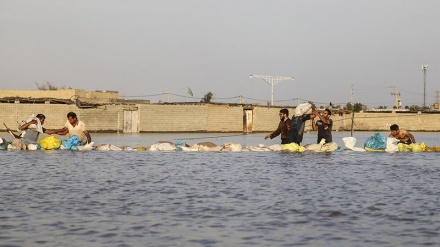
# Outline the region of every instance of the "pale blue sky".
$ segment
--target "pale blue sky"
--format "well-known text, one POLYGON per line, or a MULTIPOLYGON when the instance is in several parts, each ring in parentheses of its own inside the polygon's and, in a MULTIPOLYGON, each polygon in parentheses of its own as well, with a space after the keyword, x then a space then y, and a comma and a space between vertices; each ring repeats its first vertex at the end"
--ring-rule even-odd
MULTIPOLYGON (((363 1, 347 0, 292 0, 248 1, 226 0, 216 1, 202 0, 168 1, 77 0, 73 1, 53 0, 0 0, 0 85, 2 89, 36 89, 35 83, 51 82, 55 85, 89 90, 116 90, 123 96, 143 96, 170 93, 186 96, 188 86, 193 90, 194 98, 171 96, 171 101, 198 101, 210 90, 214 95, 214 102, 238 102, 238 98, 226 99, 243 95, 246 103, 257 102, 264 105, 271 97, 269 84, 260 79, 250 79, 249 74, 295 76, 295 81, 283 81, 275 86, 275 104, 297 105, 297 97, 324 105, 329 102, 346 104, 350 100, 349 89, 352 83, 354 90, 353 101, 373 107, 383 105, 391 107, 394 103, 391 86, 400 88, 403 105, 423 105, 423 76, 421 65, 428 64, 426 100, 428 104, 435 102, 434 92, 440 89, 440 14, 440 1, 374 0, 363 1)), ((154 102, 167 101, 167 95, 136 97, 154 102)))

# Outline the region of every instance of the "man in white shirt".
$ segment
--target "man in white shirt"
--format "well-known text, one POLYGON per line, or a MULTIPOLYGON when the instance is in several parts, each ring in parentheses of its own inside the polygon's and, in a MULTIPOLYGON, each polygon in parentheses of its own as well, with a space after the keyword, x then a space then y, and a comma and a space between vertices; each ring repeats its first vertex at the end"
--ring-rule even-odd
POLYGON ((52 134, 65 135, 69 133, 70 138, 75 135, 78 137, 79 141, 80 141, 85 144, 87 143, 91 143, 91 137, 89 133, 86 129, 86 125, 80 120, 78 120, 77 115, 73 112, 69 112, 67 115, 67 120, 65 125, 62 129, 56 130, 49 130, 45 131, 49 134, 52 134))

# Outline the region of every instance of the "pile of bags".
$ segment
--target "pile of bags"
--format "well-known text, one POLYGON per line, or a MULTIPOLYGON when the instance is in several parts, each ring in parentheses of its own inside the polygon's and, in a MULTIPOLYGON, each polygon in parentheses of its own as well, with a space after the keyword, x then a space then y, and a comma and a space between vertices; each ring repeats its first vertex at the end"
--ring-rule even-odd
POLYGON ((364 146, 367 151, 372 151, 401 152, 417 152, 434 151, 434 148, 428 148, 424 142, 420 143, 413 143, 409 144, 399 143, 399 140, 395 138, 386 138, 385 136, 381 136, 379 133, 375 133, 375 135, 367 139, 364 146))

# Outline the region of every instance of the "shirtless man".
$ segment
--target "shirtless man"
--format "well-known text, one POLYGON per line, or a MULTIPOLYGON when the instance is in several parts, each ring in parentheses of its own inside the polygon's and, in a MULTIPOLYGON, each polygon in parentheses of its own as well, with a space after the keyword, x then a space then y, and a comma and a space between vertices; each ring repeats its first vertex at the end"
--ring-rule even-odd
POLYGON ((390 133, 389 137, 392 137, 398 139, 400 142, 401 143, 407 144, 416 143, 415 139, 413 135, 407 131, 403 129, 399 129, 399 126, 396 124, 394 124, 390 126, 391 133, 390 133))

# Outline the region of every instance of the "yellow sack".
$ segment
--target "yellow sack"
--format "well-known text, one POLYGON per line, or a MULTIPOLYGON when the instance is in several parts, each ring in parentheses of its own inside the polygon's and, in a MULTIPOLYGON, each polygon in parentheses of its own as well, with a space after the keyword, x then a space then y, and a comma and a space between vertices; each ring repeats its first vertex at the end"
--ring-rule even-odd
POLYGON ((426 150, 426 146, 423 141, 420 145, 420 143, 413 143, 409 145, 413 153, 414 152, 423 152, 426 150))
POLYGON ((433 146, 433 148, 432 148, 434 152, 440 152, 440 146, 433 146))
POLYGON ((53 136, 48 136, 50 137, 43 138, 38 141, 38 142, 42 149, 49 150, 55 149, 59 149, 61 145, 61 139, 57 138, 53 136))
POLYGON ((281 144, 282 150, 284 150, 292 152, 300 152, 300 153, 304 152, 305 148, 304 147, 292 142, 293 143, 285 144, 281 144))
POLYGON ((402 143, 398 143, 398 145, 397 145, 400 152, 411 152, 412 150, 410 145, 402 143))

